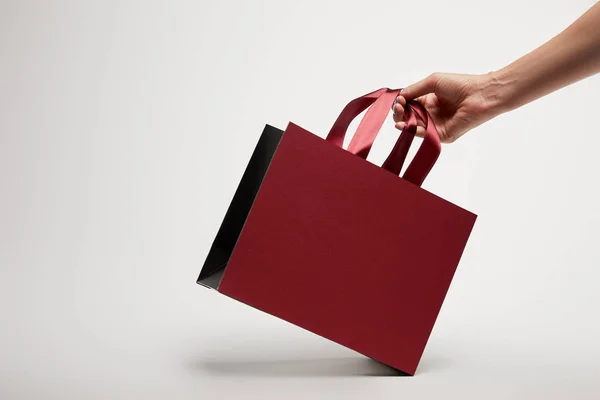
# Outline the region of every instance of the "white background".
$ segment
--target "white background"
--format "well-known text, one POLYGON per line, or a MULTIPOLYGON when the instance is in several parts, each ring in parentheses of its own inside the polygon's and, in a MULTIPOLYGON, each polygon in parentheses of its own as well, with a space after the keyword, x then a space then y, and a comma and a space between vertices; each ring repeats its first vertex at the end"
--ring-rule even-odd
MULTIPOLYGON (((415 378, 389 376, 389 370, 339 346, 239 304, 197 285, 194 281, 265 122, 284 128, 289 120, 323 136, 348 100, 383 86, 402 87, 435 71, 480 73, 500 68, 558 33, 595 2, 588 0, 558 1, 535 0, 299 1, 0 1, 0 399, 18 399, 580 399, 600 397, 600 318, 596 310, 600 300, 600 203, 597 117, 600 99, 600 77, 593 77, 488 123, 443 149, 442 157, 425 184, 425 188, 480 215, 415 378)), ((372 162, 381 162, 397 134, 390 119, 374 149, 372 162)))

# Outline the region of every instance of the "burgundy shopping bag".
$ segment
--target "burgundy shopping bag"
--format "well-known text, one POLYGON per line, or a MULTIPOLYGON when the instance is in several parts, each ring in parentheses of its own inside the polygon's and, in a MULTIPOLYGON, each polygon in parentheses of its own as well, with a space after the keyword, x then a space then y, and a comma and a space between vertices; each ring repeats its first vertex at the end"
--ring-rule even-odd
POLYGON ((406 126, 385 162, 379 167, 366 159, 377 134, 387 117, 398 91, 384 88, 353 100, 345 107, 325 139, 311 133, 292 123, 283 131, 267 125, 256 147, 201 271, 198 282, 234 299, 282 319, 411 375, 415 372, 476 219, 476 215, 419 187, 437 160, 441 147, 435 126, 426 110, 418 102, 409 102, 406 109, 406 126), (426 122, 426 133, 417 152, 402 177, 398 176, 416 131, 417 117, 426 122), (368 108, 347 149, 342 148, 346 132, 351 121, 368 108))

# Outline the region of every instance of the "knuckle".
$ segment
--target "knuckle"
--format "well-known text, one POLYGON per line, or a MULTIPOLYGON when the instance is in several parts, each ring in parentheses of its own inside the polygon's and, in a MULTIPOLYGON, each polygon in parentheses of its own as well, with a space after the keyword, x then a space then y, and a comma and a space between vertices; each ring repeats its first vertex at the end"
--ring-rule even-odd
POLYGON ((443 74, 442 74, 438 72, 433 72, 427 79, 427 83, 430 87, 433 92, 436 92, 441 80, 443 79, 443 74))
POLYGON ((441 73, 437 72, 435 72, 431 74, 428 79, 429 79, 429 82, 433 84, 437 83, 440 79, 441 77, 441 73))

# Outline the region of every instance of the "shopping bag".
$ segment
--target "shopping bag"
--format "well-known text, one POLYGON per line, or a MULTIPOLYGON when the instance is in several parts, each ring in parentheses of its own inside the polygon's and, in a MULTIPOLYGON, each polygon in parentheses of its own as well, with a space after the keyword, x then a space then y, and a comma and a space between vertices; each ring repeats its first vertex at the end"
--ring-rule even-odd
POLYGON ((415 373, 476 220, 475 214, 422 188, 422 184, 439 156, 441 147, 436 127, 426 109, 415 100, 407 103, 405 115, 406 125, 385 162, 380 167, 367 159, 375 138, 389 114, 390 108, 399 91, 384 88, 349 101, 324 139, 291 122, 283 131, 267 124, 262 133, 206 258, 197 282, 251 307, 281 319, 411 375, 415 373), (418 118, 425 122, 426 132, 416 153, 403 174, 399 176, 415 135, 418 118), (347 149, 342 148, 351 121, 367 109, 347 149))

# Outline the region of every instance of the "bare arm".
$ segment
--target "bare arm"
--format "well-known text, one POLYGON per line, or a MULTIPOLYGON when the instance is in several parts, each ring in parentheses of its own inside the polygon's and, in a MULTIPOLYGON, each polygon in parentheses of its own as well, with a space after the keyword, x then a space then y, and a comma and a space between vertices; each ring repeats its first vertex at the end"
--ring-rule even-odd
POLYGON ((435 73, 423 80, 407 87, 402 91, 394 110, 397 129, 404 128, 403 116, 406 100, 417 99, 425 105, 436 123, 442 141, 448 143, 452 142, 470 130, 498 115, 515 109, 566 86, 600 72, 600 2, 596 4, 564 30, 541 46, 501 69, 487 74, 474 75, 435 73))
POLYGON ((600 3, 597 3, 571 25, 559 34, 538 48, 498 71, 490 74, 492 81, 491 89, 496 92, 498 105, 502 112, 514 109, 564 87, 600 72, 600 3))

